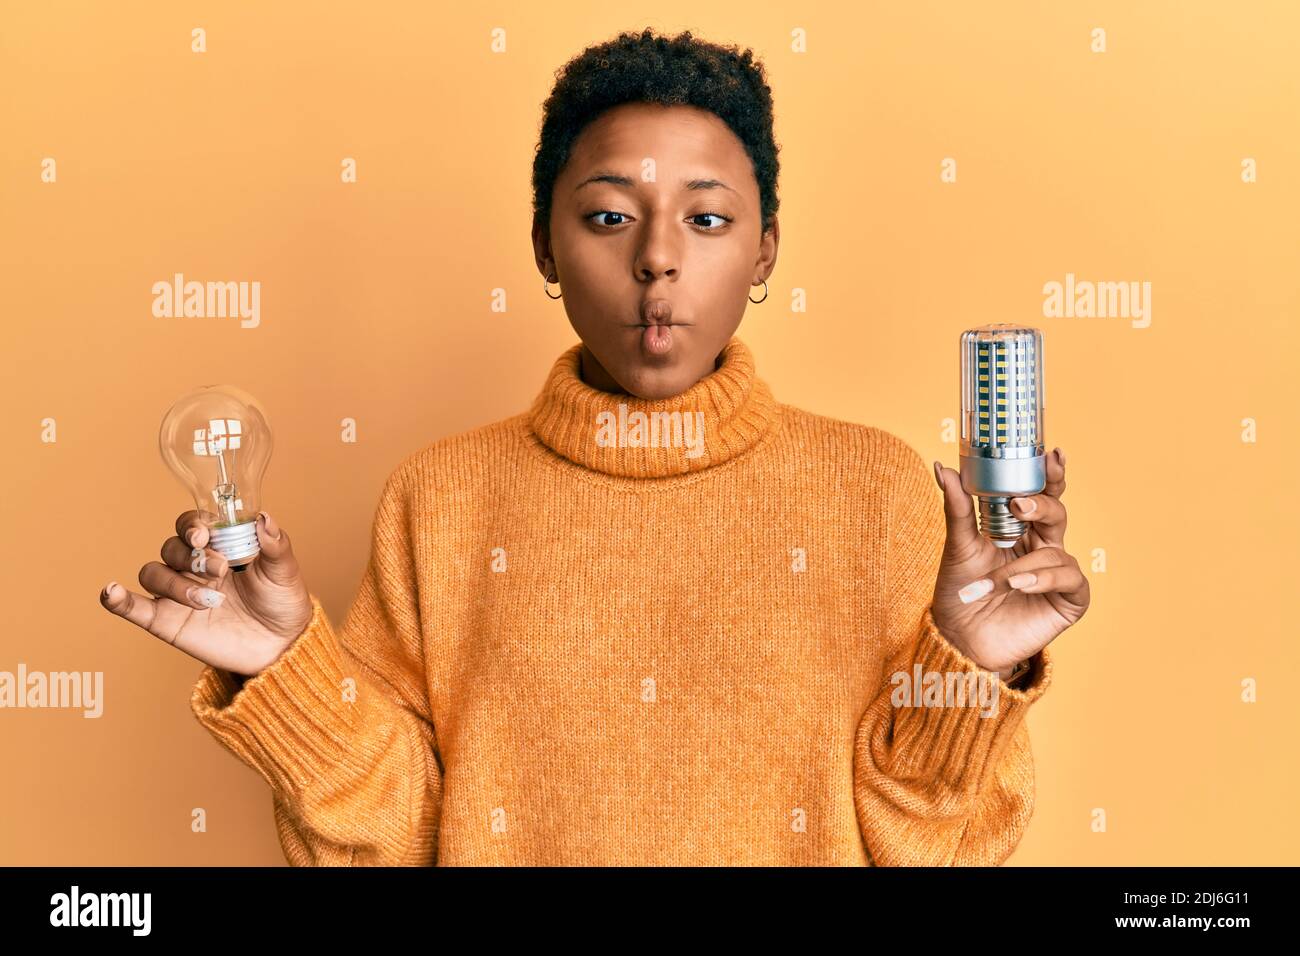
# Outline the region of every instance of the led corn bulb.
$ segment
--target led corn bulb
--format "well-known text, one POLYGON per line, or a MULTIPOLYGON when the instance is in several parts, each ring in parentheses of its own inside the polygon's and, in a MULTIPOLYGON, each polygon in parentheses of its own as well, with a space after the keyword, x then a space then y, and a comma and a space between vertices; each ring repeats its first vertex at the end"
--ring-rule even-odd
POLYGON ((272 433, 260 405, 250 394, 229 385, 209 385, 197 389, 176 400, 163 419, 159 435, 160 456, 190 493, 198 510, 216 514, 217 519, 210 529, 209 547, 226 556, 232 571, 243 571, 260 552, 255 523, 261 504, 261 481, 272 450, 272 433))
POLYGON ((1010 498, 1038 494, 1046 485, 1042 335, 1040 330, 1003 323, 964 331, 961 336, 961 424, 960 477, 965 492, 978 498, 980 532, 998 547, 1011 548, 1029 526, 1010 511, 1010 498))

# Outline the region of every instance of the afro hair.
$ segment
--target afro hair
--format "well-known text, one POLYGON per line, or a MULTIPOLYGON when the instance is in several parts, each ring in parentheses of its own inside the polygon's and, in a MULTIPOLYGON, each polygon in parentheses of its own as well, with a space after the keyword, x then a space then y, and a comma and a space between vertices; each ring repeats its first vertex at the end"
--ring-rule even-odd
POLYGON ((710 111, 723 120, 743 144, 751 160, 759 189, 763 231, 769 231, 777 211, 778 147, 774 140, 772 94, 761 62, 754 59, 752 51, 714 44, 693 37, 689 30, 668 38, 647 28, 639 34, 624 32, 611 40, 586 48, 557 71, 555 85, 545 104, 532 175, 534 223, 549 224, 554 185, 581 131, 606 110, 630 101, 690 105, 710 111))

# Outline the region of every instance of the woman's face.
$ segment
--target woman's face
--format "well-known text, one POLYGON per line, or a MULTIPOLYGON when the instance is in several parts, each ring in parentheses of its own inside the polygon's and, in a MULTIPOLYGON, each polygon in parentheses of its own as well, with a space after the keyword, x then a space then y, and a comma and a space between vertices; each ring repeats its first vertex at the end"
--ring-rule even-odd
POLYGON ((752 164, 740 140, 714 113, 691 106, 627 103, 605 112, 581 132, 554 186, 549 228, 536 227, 533 238, 539 271, 559 284, 569 321, 583 342, 582 379, 595 388, 654 400, 679 394, 714 370, 722 350, 738 328, 752 287, 767 279, 775 265, 780 225, 762 233, 759 191, 752 164))

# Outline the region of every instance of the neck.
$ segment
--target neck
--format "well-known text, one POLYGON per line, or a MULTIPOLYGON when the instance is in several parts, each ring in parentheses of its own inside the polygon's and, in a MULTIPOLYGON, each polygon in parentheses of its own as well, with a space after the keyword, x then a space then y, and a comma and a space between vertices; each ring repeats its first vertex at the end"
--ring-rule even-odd
MULTIPOLYGON (((579 355, 579 376, 584 383, 597 390, 613 394, 629 394, 607 371, 587 346, 583 342, 579 355)), ((715 357, 713 368, 714 372, 721 367, 726 348, 715 357)))
POLYGON ((713 370, 679 395, 652 401, 627 394, 589 354, 581 343, 570 347, 557 359, 528 416, 531 431, 539 442, 561 457, 585 469, 628 478, 660 478, 702 470, 735 459, 763 441, 780 418, 780 408, 766 383, 756 375, 752 352, 734 335, 715 361, 713 370))

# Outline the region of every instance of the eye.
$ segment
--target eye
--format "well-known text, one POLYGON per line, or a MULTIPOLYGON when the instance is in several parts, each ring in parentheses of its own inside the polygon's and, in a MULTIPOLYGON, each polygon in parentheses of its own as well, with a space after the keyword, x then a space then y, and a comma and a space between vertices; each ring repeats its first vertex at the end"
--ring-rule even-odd
MULTIPOLYGON (((723 215, 714 213, 703 213, 695 216, 691 217, 691 221, 706 218, 711 218, 720 220, 724 223, 730 223, 732 219, 723 215)), ((710 227, 706 227, 704 231, 717 231, 721 229, 723 225, 717 225, 710 227)))
MULTIPOLYGON (((584 217, 589 220, 594 220, 599 217, 606 216, 620 217, 624 220, 629 218, 624 214, 612 211, 601 210, 584 217)), ((624 224, 621 220, 620 222, 597 222, 598 225, 608 228, 624 224)))

